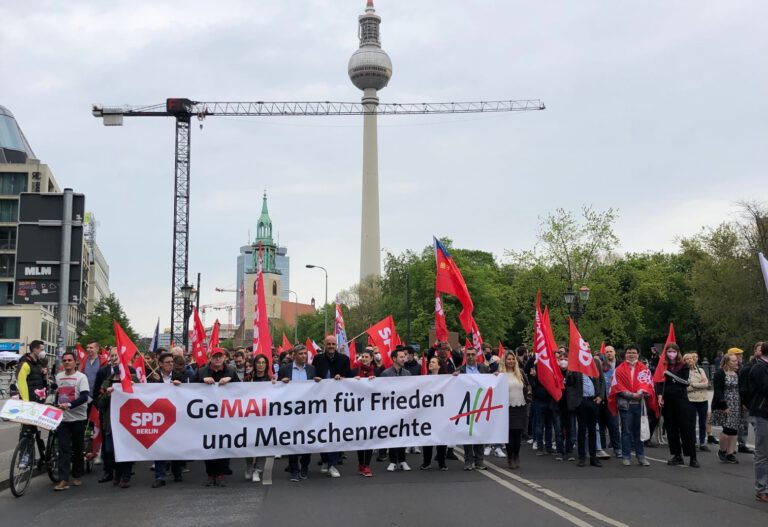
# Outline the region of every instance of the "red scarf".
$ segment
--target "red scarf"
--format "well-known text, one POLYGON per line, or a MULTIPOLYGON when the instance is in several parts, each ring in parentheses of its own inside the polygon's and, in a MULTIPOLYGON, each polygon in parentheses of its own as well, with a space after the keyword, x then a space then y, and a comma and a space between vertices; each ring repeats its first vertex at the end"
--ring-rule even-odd
POLYGON ((358 376, 363 377, 371 377, 375 376, 375 367, 373 363, 369 364, 366 368, 361 362, 358 365, 358 376))
POLYGON ((660 412, 654 388, 652 375, 648 367, 639 361, 635 363, 634 370, 634 377, 631 373, 631 367, 629 363, 625 361, 616 368, 609 391, 608 400, 608 408, 616 416, 618 410, 617 397, 619 392, 627 392, 636 393, 640 391, 648 395, 645 400, 649 408, 658 416, 660 412))

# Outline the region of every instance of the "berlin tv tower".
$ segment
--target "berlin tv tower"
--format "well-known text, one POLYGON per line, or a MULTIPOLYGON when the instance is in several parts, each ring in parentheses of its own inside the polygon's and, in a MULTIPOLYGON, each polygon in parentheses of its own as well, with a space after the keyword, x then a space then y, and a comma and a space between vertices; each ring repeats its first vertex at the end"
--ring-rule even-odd
POLYGON ((359 49, 353 53, 348 64, 348 73, 351 81, 358 89, 363 90, 362 102, 366 111, 364 116, 361 238, 360 280, 370 276, 381 276, 378 170, 377 133, 377 108, 379 104, 378 91, 386 87, 392 75, 392 64, 388 55, 381 47, 379 36, 379 26, 382 20, 375 12, 373 0, 367 0, 365 14, 359 16, 359 26, 358 35, 360 43, 359 49))

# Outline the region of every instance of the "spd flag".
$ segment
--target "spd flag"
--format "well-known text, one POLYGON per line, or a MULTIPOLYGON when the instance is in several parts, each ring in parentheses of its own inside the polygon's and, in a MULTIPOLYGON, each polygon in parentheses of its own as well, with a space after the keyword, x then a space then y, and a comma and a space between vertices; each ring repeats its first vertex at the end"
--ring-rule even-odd
POLYGON ((653 383, 660 383, 665 381, 665 377, 664 373, 667 369, 666 358, 666 350, 669 344, 676 343, 673 323, 670 321, 668 336, 663 349, 660 355, 656 369, 653 376, 653 383))
POLYGON ((381 353, 384 366, 387 368, 391 367, 392 361, 390 354, 396 347, 396 334, 394 321, 391 315, 366 330, 372 341, 374 346, 379 348, 379 352, 381 353))
POLYGON ((579 372, 590 377, 596 377, 600 374, 595 362, 588 344, 584 340, 580 334, 573 320, 569 317, 569 343, 568 366, 568 371, 579 372))
POLYGON ((133 393, 132 382, 129 365, 137 352, 137 348, 124 331, 117 321, 114 321, 114 327, 116 339, 116 345, 120 363, 119 365, 122 388, 125 393, 133 393))

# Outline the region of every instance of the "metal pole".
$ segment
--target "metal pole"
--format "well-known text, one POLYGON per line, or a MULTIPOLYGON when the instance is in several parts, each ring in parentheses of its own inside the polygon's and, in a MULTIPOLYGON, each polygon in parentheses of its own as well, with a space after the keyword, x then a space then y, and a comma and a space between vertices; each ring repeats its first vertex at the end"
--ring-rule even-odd
POLYGON ((325 333, 324 338, 328 335, 327 327, 328 325, 328 314, 327 310, 328 304, 328 274, 326 269, 322 268, 325 273, 325 297, 324 316, 325 314, 324 327, 325 327, 324 332, 325 333))
POLYGON ((182 342, 184 349, 185 354, 189 354, 188 343, 189 334, 188 330, 190 313, 190 301, 185 295, 183 298, 183 325, 182 342))
POLYGON ((60 261, 60 278, 59 291, 58 316, 59 333, 57 341, 57 349, 55 361, 55 371, 58 371, 62 356, 66 348, 68 337, 69 291, 72 223, 73 193, 72 188, 65 188, 63 194, 62 235, 62 239, 60 261))
POLYGON ((291 290, 289 290, 289 296, 292 292, 295 296, 296 300, 294 308, 295 314, 294 337, 294 343, 298 342, 298 296, 296 292, 291 290))
POLYGON ((410 344, 411 340, 411 333, 410 310, 410 273, 406 271, 406 344, 410 344))
POLYGON ((197 282, 196 303, 196 307, 199 313, 200 307, 200 302, 201 280, 201 273, 197 272, 197 282))

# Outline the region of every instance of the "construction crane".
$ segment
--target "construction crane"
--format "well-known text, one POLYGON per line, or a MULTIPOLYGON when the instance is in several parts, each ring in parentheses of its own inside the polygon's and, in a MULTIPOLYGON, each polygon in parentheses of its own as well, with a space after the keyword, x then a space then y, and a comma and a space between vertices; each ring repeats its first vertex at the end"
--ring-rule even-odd
POLYGON ((175 172, 174 203, 171 334, 174 341, 182 342, 188 326, 188 316, 186 312, 182 291, 190 287, 188 283, 188 260, 191 121, 194 116, 201 122, 210 116, 254 116, 259 117, 376 115, 380 116, 426 114, 452 114, 514 112, 544 110, 546 106, 539 100, 509 100, 497 101, 389 104, 342 102, 200 102, 185 98, 168 98, 165 103, 142 107, 126 106, 107 106, 93 105, 92 110, 93 117, 102 118, 104 126, 122 126, 124 117, 173 117, 175 121, 175 172))
POLYGON ((228 324, 231 328, 232 322, 232 312, 235 308, 235 304, 231 303, 223 302, 225 303, 208 304, 200 306, 200 311, 203 325, 205 325, 205 315, 207 310, 226 310, 228 314, 228 324))

